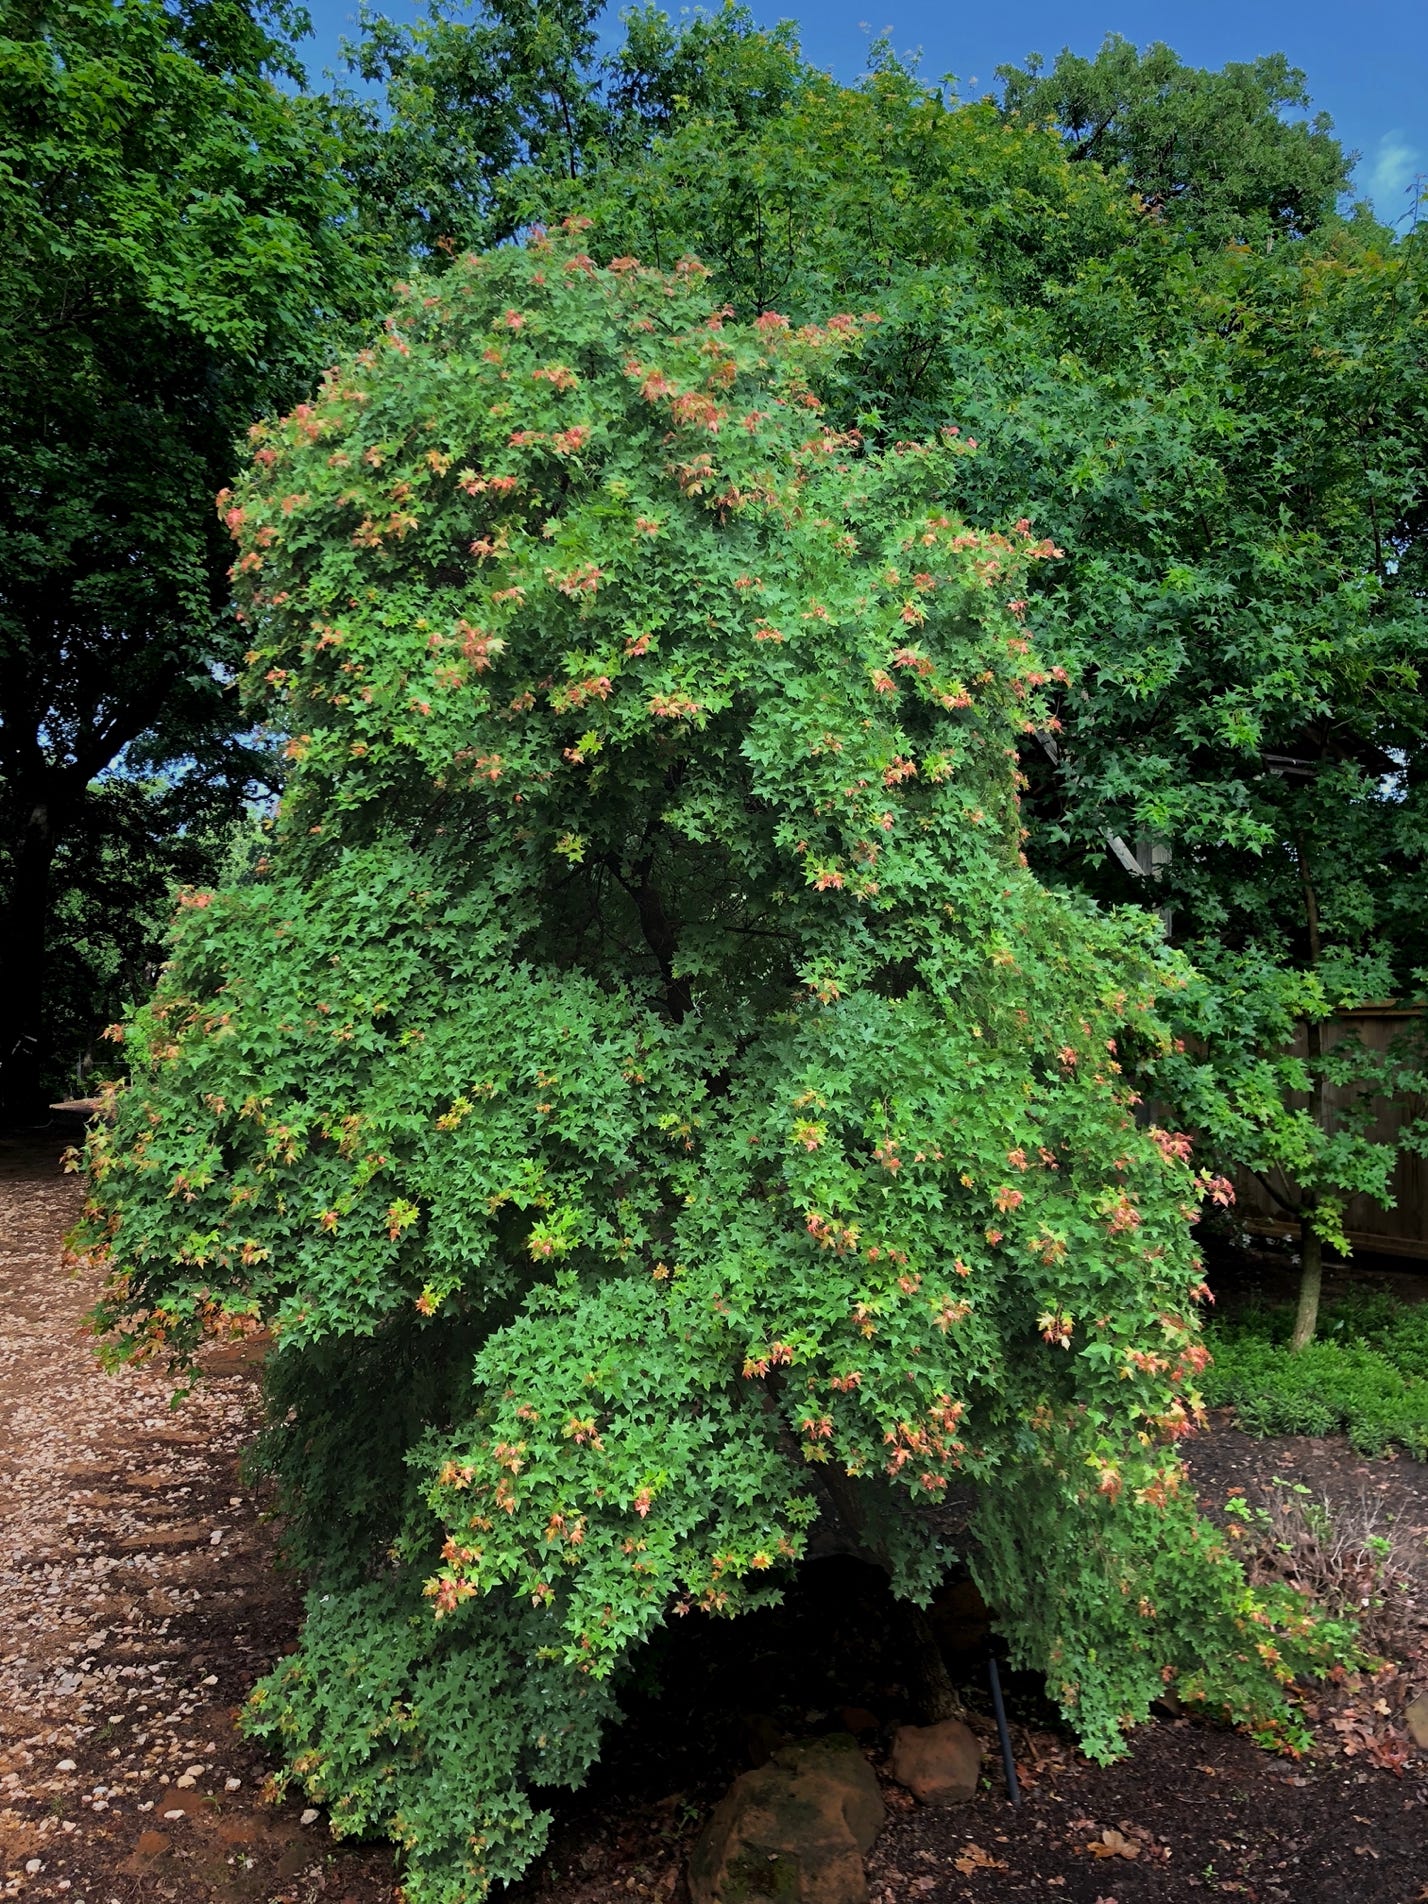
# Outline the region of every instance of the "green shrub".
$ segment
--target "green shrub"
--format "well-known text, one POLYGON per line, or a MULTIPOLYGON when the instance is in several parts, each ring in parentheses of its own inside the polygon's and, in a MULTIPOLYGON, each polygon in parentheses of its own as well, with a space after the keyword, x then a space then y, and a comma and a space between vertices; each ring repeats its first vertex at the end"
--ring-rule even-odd
POLYGON ((1428 1457, 1428 1305, 1404 1305, 1387 1296, 1356 1294, 1325 1310, 1319 1337, 1295 1356, 1287 1348, 1294 1312, 1287 1306, 1249 1308, 1230 1322, 1216 1322, 1208 1337, 1214 1360, 1204 1375, 1204 1394, 1209 1405, 1234 1405, 1239 1424, 1251 1433, 1324 1435, 1343 1431, 1358 1451, 1378 1455, 1395 1445, 1420 1458, 1428 1457))
POLYGON ((1022 615, 1027 570, 1057 553, 1022 523, 969 528, 945 504, 966 445, 955 429, 879 452, 823 424, 817 383, 863 327, 849 316, 795 331, 772 312, 745 327, 710 309, 702 269, 595 268, 572 235, 465 261, 406 296, 379 346, 333 374, 317 402, 255 432, 254 469, 228 511, 257 696, 294 763, 270 859, 219 893, 189 893, 159 992, 124 1032, 132 1079, 89 1144, 95 1187, 83 1240, 111 1272, 99 1318, 119 1355, 184 1354, 238 1316, 274 1332, 263 1459, 280 1478, 312 1592, 301 1649, 259 1688, 248 1721, 343 1831, 386 1829, 404 1848, 414 1904, 475 1900, 534 1855, 545 1828, 528 1790, 579 1779, 596 1751, 618 1670, 667 1615, 726 1616, 775 1598, 820 1518, 884 1561, 899 1594, 925 1601, 947 1559, 921 1510, 960 1480, 978 1489, 981 1581, 1018 1660, 1043 1671, 1090 1752, 1108 1758, 1166 1681, 1282 1732, 1290 1668, 1322 1669, 1333 1650, 1295 1601, 1253 1593, 1220 1537, 1194 1520, 1173 1445, 1198 1406, 1200 1268, 1186 1228, 1202 1188, 1168 1133, 1138 1128, 1122 1061, 1170 1040, 1155 1001, 1183 977, 1145 914, 1113 919, 1038 886, 1020 856, 1016 745, 1047 716, 1022 615))

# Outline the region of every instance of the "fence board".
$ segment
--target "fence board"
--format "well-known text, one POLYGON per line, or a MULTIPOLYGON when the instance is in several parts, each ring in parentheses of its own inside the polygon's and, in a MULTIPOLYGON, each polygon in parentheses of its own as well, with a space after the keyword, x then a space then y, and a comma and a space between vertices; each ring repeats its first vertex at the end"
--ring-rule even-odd
MULTIPOLYGON (((1343 1226, 1351 1244, 1357 1249, 1428 1260, 1428 1159, 1400 1150, 1391 1179, 1392 1208, 1362 1194, 1349 1199, 1343 1226)), ((1356 1036, 1371 1050, 1383 1052, 1408 1023, 1422 1016, 1422 1009, 1369 1006, 1339 1015, 1323 1026, 1326 1051, 1345 1036, 1356 1036)), ((1240 1171, 1235 1178, 1238 1214, 1253 1233, 1295 1237, 1298 1228, 1264 1186, 1250 1172, 1240 1171)), ((1423 1100, 1415 1097, 1376 1100, 1371 1136, 1377 1141, 1394 1142, 1401 1127, 1423 1114, 1423 1100)), ((1350 1094, 1331 1086, 1326 1090, 1326 1105, 1330 1118, 1350 1094)), ((1298 1057, 1307 1056, 1307 1036, 1301 1025, 1292 1048, 1298 1057)), ((1289 1188, 1280 1172, 1273 1172, 1270 1180, 1283 1195, 1289 1188)), ((1294 1103, 1307 1106, 1307 1098, 1295 1096, 1294 1103)))

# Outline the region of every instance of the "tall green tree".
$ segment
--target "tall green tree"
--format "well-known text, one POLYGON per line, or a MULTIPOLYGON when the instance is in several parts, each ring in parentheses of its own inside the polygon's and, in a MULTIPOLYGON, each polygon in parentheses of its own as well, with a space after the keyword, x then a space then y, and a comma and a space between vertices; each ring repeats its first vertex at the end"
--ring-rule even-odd
POLYGON ((1092 60, 1063 49, 1048 71, 1039 55, 1030 55, 1024 67, 1001 65, 1002 109, 1009 118, 1053 126, 1064 138, 1070 158, 1126 171, 1145 213, 1209 244, 1303 236, 1329 220, 1347 189, 1353 160, 1335 140, 1330 116, 1285 117, 1309 111, 1306 76, 1278 53, 1214 71, 1188 66, 1159 41, 1142 52, 1122 36, 1112 33, 1092 60))
POLYGON ((480 0, 475 6, 432 2, 426 19, 398 24, 371 7, 363 8, 358 39, 345 45, 346 67, 358 88, 339 88, 350 144, 348 164, 359 214, 397 270, 421 262, 437 266, 460 249, 505 241, 515 234, 548 187, 642 161, 654 140, 713 112, 744 132, 776 115, 796 94, 806 74, 790 28, 759 32, 747 8, 726 0, 718 11, 675 21, 655 5, 639 5, 622 14, 624 40, 610 52, 601 51, 598 30, 604 0, 480 0))
POLYGON ((46 950, 57 852, 105 806, 93 783, 135 746, 166 760, 171 776, 227 738, 217 775, 238 800, 256 762, 239 740, 226 687, 244 643, 226 608, 229 555, 210 498, 233 471, 236 440, 262 410, 290 401, 310 384, 323 336, 372 293, 343 225, 351 204, 329 113, 298 89, 290 37, 298 21, 279 7, 225 0, 14 0, 4 9, 0 70, 0 312, 8 344, 0 368, 0 801, 7 844, 0 936, 0 1095, 9 1110, 27 1107, 41 1084, 52 1041, 45 1025, 46 950))
POLYGON ((502 183, 517 166, 577 178, 607 129, 601 93, 597 30, 602 0, 488 0, 476 9, 432 6, 426 19, 402 25, 364 5, 358 40, 344 44, 347 68, 361 89, 344 95, 353 136, 350 163, 362 214, 400 268, 425 257, 440 263, 457 249, 497 241, 512 235, 501 205, 502 183))

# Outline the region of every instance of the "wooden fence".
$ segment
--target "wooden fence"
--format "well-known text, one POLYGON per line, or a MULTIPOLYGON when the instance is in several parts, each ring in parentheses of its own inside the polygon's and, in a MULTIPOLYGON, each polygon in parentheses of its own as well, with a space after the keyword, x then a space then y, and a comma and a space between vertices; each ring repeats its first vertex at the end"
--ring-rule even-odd
MULTIPOLYGON (((1392 1208, 1387 1208, 1367 1196, 1355 1196, 1346 1205, 1344 1228, 1354 1249, 1428 1260, 1428 1160, 1400 1150, 1391 1180, 1392 1208)), ((1388 1005, 1371 1005, 1342 1014, 1323 1025, 1325 1051, 1345 1036, 1357 1038, 1371 1050, 1382 1051, 1422 1013, 1422 1008, 1399 1009, 1388 1005)), ((1259 1180, 1246 1171, 1236 1175, 1237 1213, 1251 1232, 1266 1235, 1296 1236, 1297 1226, 1259 1180)), ((1417 1099, 1377 1099, 1371 1137, 1392 1142, 1401 1126, 1423 1114, 1424 1104, 1417 1099)), ((1329 1117, 1347 1094, 1330 1086, 1325 1095, 1329 1117)), ((1307 1055, 1306 1034, 1301 1026, 1293 1048, 1297 1056, 1307 1055)), ((1288 1188, 1277 1171, 1271 1178, 1275 1188, 1287 1196, 1288 1188)))

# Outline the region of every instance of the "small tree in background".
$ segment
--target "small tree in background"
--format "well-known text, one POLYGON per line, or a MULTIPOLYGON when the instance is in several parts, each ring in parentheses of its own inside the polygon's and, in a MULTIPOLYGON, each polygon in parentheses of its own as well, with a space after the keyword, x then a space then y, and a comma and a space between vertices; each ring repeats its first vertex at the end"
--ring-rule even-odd
POLYGON ((1346 1228, 1346 1205, 1359 1195, 1393 1208, 1393 1175, 1401 1151, 1424 1154, 1428 1141, 1423 1105, 1428 1079, 1422 1033, 1413 1014, 1385 1048, 1371 1044, 1353 1018, 1337 1016, 1387 992, 1388 961, 1335 956, 1298 971, 1253 948, 1238 952, 1205 943, 1195 949, 1197 971, 1170 1016, 1177 1035, 1169 1051, 1153 1053, 1138 1074, 1145 1090, 1175 1104, 1177 1115, 1194 1134, 1199 1154, 1252 1172, 1298 1235, 1299 1289, 1290 1347, 1298 1353, 1314 1338, 1318 1321, 1326 1247, 1348 1258, 1353 1250, 1346 1228), (1396 1123, 1388 1135, 1380 1122, 1385 1104, 1395 1107, 1396 1123))
POLYGON ((226 891, 189 893, 159 993, 124 1032, 133 1073, 89 1147, 95 1182, 84 1239, 110 1272, 101 1317, 116 1356, 185 1355, 237 1317, 271 1329, 269 1459, 314 1583, 301 1649, 258 1688, 248 1720, 345 1833, 386 1829, 406 1847, 413 1900, 474 1900, 524 1867, 544 1838, 526 1788, 579 1780, 614 1709, 614 1673, 669 1612, 728 1616, 777 1596, 820 1517, 884 1563, 900 1596, 924 1602, 948 1560, 919 1509, 968 1480, 980 1499, 973 1564, 1018 1662, 1038 1668, 1089 1751, 1108 1758, 1163 1684, 1276 1728, 1287 1717, 1278 1681, 1318 1643, 1295 1602, 1258 1599, 1183 1490, 1174 1443, 1195 1416, 1200 1272, 1187 1229, 1202 1191, 1172 1134, 1137 1127, 1122 1062, 1168 1044, 1156 1000, 1184 980, 1143 914, 1107 917, 1040 887, 1021 857, 1015 752, 1049 684, 1023 627, 1027 573, 1058 554, 1022 521, 970 528, 943 500, 972 447, 954 429, 878 453, 824 421, 818 385, 876 319, 726 321, 692 260, 663 275, 620 257, 598 270, 573 235, 467 260, 409 291, 376 345, 330 376, 317 400, 254 432, 254 465, 227 513, 259 701, 285 732, 293 770, 270 859, 226 891))

